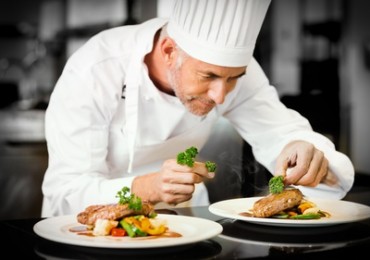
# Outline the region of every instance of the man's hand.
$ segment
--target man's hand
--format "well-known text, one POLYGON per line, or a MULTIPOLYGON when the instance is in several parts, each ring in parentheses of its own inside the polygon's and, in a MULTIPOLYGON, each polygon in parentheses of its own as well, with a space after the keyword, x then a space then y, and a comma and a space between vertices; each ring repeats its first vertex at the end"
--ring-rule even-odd
POLYGON ((333 180, 334 175, 329 171, 328 162, 323 152, 319 150, 312 144, 305 141, 293 141, 285 146, 277 159, 276 169, 275 171, 276 175, 281 175, 285 176, 284 181, 286 185, 300 185, 312 187, 317 186, 320 182, 324 182, 330 185, 334 183, 333 180), (331 179, 331 183, 327 183, 326 179, 331 179))
POLYGON ((206 178, 214 178, 214 173, 209 173, 204 162, 194 162, 193 167, 178 164, 176 159, 169 159, 164 162, 160 171, 136 177, 133 182, 131 189, 133 193, 142 198, 142 200, 150 202, 154 204, 161 202, 175 205, 188 200, 190 200, 195 189, 195 184, 200 183, 206 178))

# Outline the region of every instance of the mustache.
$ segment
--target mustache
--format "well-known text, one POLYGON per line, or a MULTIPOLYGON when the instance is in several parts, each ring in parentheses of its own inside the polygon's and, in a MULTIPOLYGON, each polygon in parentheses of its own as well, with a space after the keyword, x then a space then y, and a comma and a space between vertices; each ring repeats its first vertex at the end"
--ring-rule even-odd
POLYGON ((206 98, 198 96, 191 96, 187 98, 187 101, 199 100, 200 101, 203 103, 211 105, 215 105, 216 103, 211 99, 206 98))

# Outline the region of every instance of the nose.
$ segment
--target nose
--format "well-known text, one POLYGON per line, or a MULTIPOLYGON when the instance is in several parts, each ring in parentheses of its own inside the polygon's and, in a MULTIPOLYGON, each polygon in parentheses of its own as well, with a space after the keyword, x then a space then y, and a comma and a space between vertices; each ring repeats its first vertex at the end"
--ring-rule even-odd
POLYGON ((222 80, 218 80, 214 82, 213 81, 209 88, 208 93, 209 98, 213 100, 216 104, 222 104, 224 101, 225 97, 227 93, 227 87, 226 82, 225 82, 222 80))

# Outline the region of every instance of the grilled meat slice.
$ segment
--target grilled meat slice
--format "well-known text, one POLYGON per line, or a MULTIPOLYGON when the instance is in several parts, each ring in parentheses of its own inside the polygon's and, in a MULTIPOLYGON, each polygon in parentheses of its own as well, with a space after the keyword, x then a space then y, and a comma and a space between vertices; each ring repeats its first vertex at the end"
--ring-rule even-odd
POLYGON ((82 212, 77 215, 77 221, 82 224, 89 225, 94 225, 97 219, 119 220, 120 219, 127 216, 138 215, 143 215, 147 216, 154 212, 154 207, 151 203, 142 202, 142 210, 136 210, 130 209, 128 204, 116 204, 96 205, 92 205, 88 207, 82 212))
POLYGON ((270 217, 282 211, 293 207, 299 204, 303 198, 303 195, 299 189, 293 188, 291 189, 286 189, 282 192, 277 194, 270 194, 260 199, 254 203, 252 211, 253 211, 253 216, 256 217, 265 218, 270 217))

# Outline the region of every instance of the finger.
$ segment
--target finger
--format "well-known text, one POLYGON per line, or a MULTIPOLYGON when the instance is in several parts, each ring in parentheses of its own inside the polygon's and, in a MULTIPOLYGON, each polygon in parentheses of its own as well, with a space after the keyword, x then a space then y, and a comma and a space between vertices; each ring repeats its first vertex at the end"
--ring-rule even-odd
POLYGON ((332 186, 336 185, 338 181, 338 179, 334 174, 334 173, 330 171, 329 167, 328 166, 328 171, 327 173, 321 181, 323 183, 327 185, 332 186))
POLYGON ((295 156, 290 158, 288 166, 289 170, 289 174, 288 172, 285 177, 285 182, 288 184, 295 184, 299 185, 299 183, 302 177, 308 172, 312 158, 312 155, 309 153, 304 153, 299 155, 300 156, 296 155, 295 156))
POLYGON ((177 172, 191 172, 192 170, 192 168, 186 165, 184 165, 178 164, 176 159, 167 159, 169 160, 165 160, 162 166, 162 171, 177 172))
POLYGON ((289 164, 289 157, 285 157, 284 159, 278 159, 277 162, 275 169, 275 176, 281 175, 285 178, 289 164))
POLYGON ((176 173, 178 178, 178 183, 185 184, 192 184, 199 183, 204 181, 204 177, 193 172, 186 173, 182 173, 178 172, 180 173, 176 173))
POLYGON ((312 183, 312 187, 316 187, 319 183, 321 183, 324 178, 325 180, 326 175, 328 174, 329 168, 328 166, 329 164, 328 160, 324 157, 324 159, 319 172, 318 173, 315 179, 314 183, 312 183))
POLYGON ((164 183, 173 184, 191 184, 199 183, 203 182, 204 178, 204 177, 193 172, 169 171, 164 171, 161 178, 164 183))
POLYGON ((162 190, 163 193, 172 194, 172 195, 181 194, 185 195, 187 194, 191 194, 193 193, 195 189, 195 185, 193 184, 172 183, 171 183, 172 184, 168 183, 163 185, 162 190))
POLYGON ((275 174, 274 173, 275 177, 277 175, 281 175, 285 177, 286 176, 286 172, 288 168, 289 159, 287 157, 286 159, 279 163, 279 161, 276 165, 275 174))
POLYGON ((185 184, 187 185, 181 184, 176 184, 178 183, 174 184, 167 184, 163 185, 162 190, 162 201, 163 201, 170 204, 177 204, 184 201, 188 200, 191 198, 195 188, 194 184, 185 184))
POLYGON ((197 174, 203 177, 208 178, 212 178, 216 175, 215 174, 214 172, 208 172, 208 170, 205 165, 205 163, 201 162, 194 162, 193 171, 197 174))
POLYGON ((316 150, 308 168, 306 173, 296 182, 296 184, 306 186, 312 187, 316 186, 320 182, 324 175, 327 171, 327 163, 325 158, 323 152, 316 150))
POLYGON ((176 205, 183 202, 190 200, 192 198, 192 194, 186 195, 180 194, 176 194, 178 195, 174 195, 170 197, 169 196, 169 201, 167 203, 171 205, 171 204, 176 205))
POLYGON ((192 194, 173 194, 167 193, 163 195, 162 200, 162 201, 171 205, 176 205, 182 202, 190 200, 192 198, 192 194))
POLYGON ((298 156, 297 153, 295 153, 291 155, 288 159, 288 168, 291 167, 295 166, 296 165, 298 156))

